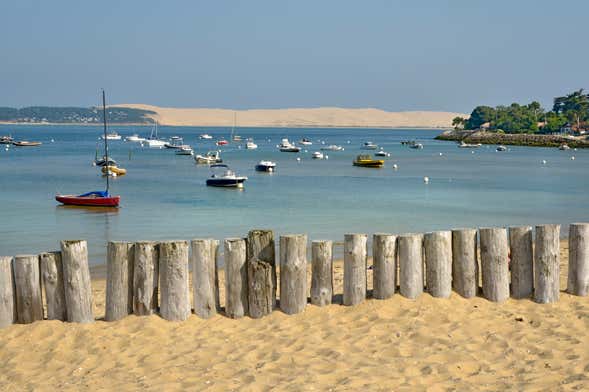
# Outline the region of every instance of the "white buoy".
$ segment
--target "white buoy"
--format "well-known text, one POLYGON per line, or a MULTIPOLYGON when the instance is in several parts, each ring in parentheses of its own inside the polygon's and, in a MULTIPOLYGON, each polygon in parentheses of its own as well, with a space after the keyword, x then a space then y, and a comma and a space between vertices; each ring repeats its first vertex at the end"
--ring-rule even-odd
POLYGON ((440 151, 439 156, 443 156, 443 153, 441 152, 440 151))
POLYGON ((471 151, 471 154, 475 154, 475 151, 471 151))
POLYGON ((429 177, 425 176, 423 179, 424 183, 427 184, 429 183, 429 177))
POLYGON ((54 139, 51 139, 51 142, 54 143, 54 139))
POLYGON ((575 160, 575 156, 571 156, 571 160, 575 160))
POLYGON ((303 151, 306 153, 308 153, 308 150, 306 149, 303 151))
POLYGON ((398 169, 398 165, 397 164, 393 164, 393 166, 392 166, 394 170, 397 170, 398 169))
POLYGON ((298 157, 296 158, 297 162, 300 162, 302 160, 300 159, 302 158, 298 157))
POLYGON ((347 144, 350 144, 352 142, 349 140, 348 139, 347 144))
POLYGON ((542 160, 542 164, 544 165, 548 162, 546 160, 542 160))
POLYGON ((324 159, 327 159, 325 160, 329 159, 329 156, 328 155, 325 155, 324 159))
POLYGON ((322 141, 321 144, 324 145, 325 143, 325 141, 322 141))

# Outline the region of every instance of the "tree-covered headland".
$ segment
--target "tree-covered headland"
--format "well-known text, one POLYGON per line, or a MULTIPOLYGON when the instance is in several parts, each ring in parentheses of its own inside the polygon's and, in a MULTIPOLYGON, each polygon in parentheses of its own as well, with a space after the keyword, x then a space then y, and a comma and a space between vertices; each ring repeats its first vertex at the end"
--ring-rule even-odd
MULTIPOLYGON (((103 119, 102 108, 93 107, 89 108, 73 107, 49 107, 37 106, 21 108, 0 107, 0 122, 33 123, 73 123, 78 124, 82 123, 93 124, 102 123, 103 119)), ((156 113, 152 111, 138 109, 118 107, 107 107, 107 118, 109 122, 122 124, 129 123, 134 123, 145 124, 154 122, 147 116, 156 113)))

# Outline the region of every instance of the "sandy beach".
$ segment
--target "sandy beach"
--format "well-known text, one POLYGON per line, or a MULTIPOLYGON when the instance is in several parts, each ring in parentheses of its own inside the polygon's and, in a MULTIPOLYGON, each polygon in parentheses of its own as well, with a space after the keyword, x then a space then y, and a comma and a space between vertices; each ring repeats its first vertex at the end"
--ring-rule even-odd
POLYGON ((177 108, 161 107, 143 104, 117 104, 110 106, 132 108, 152 111, 157 114, 147 116, 163 125, 174 126, 210 126, 229 127, 233 125, 235 116, 236 125, 240 127, 336 127, 417 128, 448 128, 452 126, 452 119, 457 116, 469 117, 462 113, 435 111, 410 111, 390 112, 374 108, 356 109, 331 107, 237 110, 206 108, 177 108))
MULTIPOLYGON (((512 300, 497 305, 480 297, 466 300, 453 293, 450 299, 436 299, 425 293, 416 302, 397 295, 388 300, 368 300, 356 307, 344 307, 337 303, 324 308, 308 305, 304 313, 292 316, 276 311, 266 318, 256 320, 248 318, 233 320, 220 314, 207 321, 192 315, 186 322, 176 323, 166 321, 157 316, 144 317, 130 316, 120 321, 108 323, 101 321, 104 311, 105 279, 93 279, 95 323, 90 325, 70 324, 57 321, 43 321, 28 325, 14 325, 0 331, 1 390, 208 390, 215 391, 238 390, 383 390, 583 390, 589 388, 589 298, 572 296, 562 292, 558 304, 540 305, 528 300, 512 300)), ((568 243, 561 242, 561 291, 566 288, 568 243)), ((343 266, 340 261, 334 264, 336 302, 341 299, 343 266)), ((369 290, 372 277, 369 270, 369 290)))

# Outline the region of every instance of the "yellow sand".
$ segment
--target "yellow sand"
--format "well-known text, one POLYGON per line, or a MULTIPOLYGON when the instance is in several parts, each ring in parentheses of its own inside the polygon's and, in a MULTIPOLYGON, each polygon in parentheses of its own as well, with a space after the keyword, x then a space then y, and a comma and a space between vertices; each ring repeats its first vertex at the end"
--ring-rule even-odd
MULTIPOLYGON (((390 300, 369 300, 354 308, 334 304, 324 309, 309 305, 303 314, 288 316, 278 311, 263 319, 255 320, 248 318, 232 320, 220 315, 208 320, 202 320, 193 315, 188 321, 179 323, 168 322, 156 316, 146 317, 130 316, 118 322, 109 323, 98 321, 92 325, 69 324, 55 321, 38 322, 32 325, 15 325, 0 331, 0 389, 8 391, 27 390, 203 390, 224 391, 237 389, 250 391, 269 390, 406 390, 589 390, 589 298, 574 297, 562 292, 560 302, 552 305, 540 305, 528 300, 510 300, 500 305, 478 298, 466 300, 454 294, 450 299, 435 299, 426 293, 414 302, 397 294, 390 300)), ((94 282, 95 313, 102 316, 104 309, 104 280, 94 282)), ((561 288, 566 286, 566 243, 562 243, 561 288)), ((341 293, 342 264, 336 263, 336 293, 341 293)))
POLYGON ((352 109, 328 107, 316 108, 241 110, 194 108, 169 108, 140 104, 119 104, 111 106, 142 109, 154 111, 156 115, 150 116, 163 125, 182 126, 232 126, 236 117, 237 125, 241 127, 421 127, 430 128, 451 127, 453 118, 457 116, 468 117, 466 114, 449 112, 421 111, 391 112, 372 108, 362 109, 352 109))

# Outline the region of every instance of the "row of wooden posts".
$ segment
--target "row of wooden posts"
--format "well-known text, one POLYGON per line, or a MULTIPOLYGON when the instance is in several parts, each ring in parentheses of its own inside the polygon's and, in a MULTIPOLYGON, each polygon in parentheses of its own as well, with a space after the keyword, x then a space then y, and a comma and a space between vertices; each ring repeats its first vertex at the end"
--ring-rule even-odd
MULTIPOLYGON (((509 298, 532 298, 539 303, 552 303, 559 299, 559 267, 560 225, 539 225, 533 232, 532 227, 484 228, 478 229, 461 229, 420 234, 374 234, 372 247, 373 267, 373 299, 389 299, 398 289, 402 296, 415 300, 425 290, 435 297, 448 298, 453 290, 465 298, 476 296, 479 291, 479 253, 481 266, 482 294, 487 300, 499 302, 509 298)), ((158 312, 165 320, 180 321, 187 319, 191 313, 189 278, 189 260, 192 264, 194 313, 201 318, 210 318, 220 310, 217 261, 219 241, 212 239, 197 239, 189 241, 141 242, 108 242, 105 321, 114 321, 131 314, 150 315, 158 312)), ((0 328, 15 323, 28 323, 44 319, 42 286, 45 294, 47 318, 82 323, 93 322, 92 295, 86 240, 61 241, 61 251, 11 257, 0 257, 0 328)), ((276 306, 277 278, 280 284, 279 308, 288 315, 302 312, 307 304, 307 236, 303 234, 279 236, 280 277, 277 276, 274 233, 270 230, 251 230, 246 238, 224 239, 225 285, 225 314, 232 318, 247 316, 259 318, 269 314, 276 306)), ((367 299, 367 234, 346 234, 344 241, 344 271, 343 304, 351 307, 367 299)), ((581 296, 589 295, 589 223, 569 225, 569 250, 568 293, 581 296)), ((312 257, 310 303, 319 306, 331 305, 333 294, 332 241, 312 241, 312 257)))

